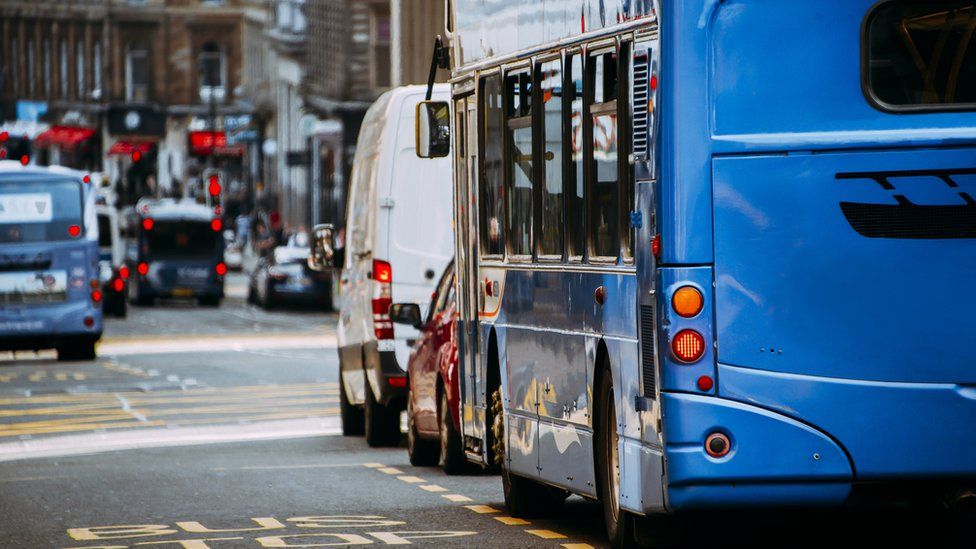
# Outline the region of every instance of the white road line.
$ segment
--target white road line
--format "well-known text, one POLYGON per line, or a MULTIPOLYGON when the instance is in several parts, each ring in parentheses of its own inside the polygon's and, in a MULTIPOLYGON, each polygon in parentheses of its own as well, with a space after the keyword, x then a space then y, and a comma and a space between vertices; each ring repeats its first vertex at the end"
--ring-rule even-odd
POLYGON ((120 402, 122 410, 126 412, 136 419, 142 423, 148 422, 147 418, 142 414, 137 412, 132 409, 129 402, 126 398, 119 394, 115 394, 116 399, 120 402))

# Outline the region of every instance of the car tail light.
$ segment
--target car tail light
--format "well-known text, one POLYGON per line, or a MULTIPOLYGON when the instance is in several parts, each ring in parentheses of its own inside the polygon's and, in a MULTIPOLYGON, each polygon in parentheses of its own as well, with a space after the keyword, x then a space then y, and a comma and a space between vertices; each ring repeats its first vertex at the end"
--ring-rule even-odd
POLYGON ((674 294, 672 298, 672 306, 675 312, 680 316, 686 318, 692 318, 698 315, 703 308, 704 303, 704 299, 701 292, 697 289, 691 286, 685 286, 678 289, 674 294))
POLYGON ((215 266, 215 270, 216 272, 219 276, 223 276, 227 274, 228 270, 228 269, 225 263, 221 262, 215 266))
POLYGON ((121 278, 115 278, 112 283, 112 288, 115 292, 119 293, 123 292, 124 288, 124 280, 121 278))
POLYGON ((130 269, 126 266, 121 266, 119 269, 119 276, 120 276, 122 280, 126 280, 129 278, 130 274, 130 269))
POLYGON ((288 279, 288 274, 273 267, 269 268, 269 276, 273 279, 277 281, 284 281, 288 279))
POLYGON ((374 259, 372 265, 372 272, 373 278, 377 283, 372 302, 373 321, 375 334, 378 340, 394 339, 394 325, 389 316, 389 311, 392 304, 392 266, 388 262, 374 259))
POLYGON ((91 176, 89 175, 85 175, 83 178, 83 182, 87 184, 90 184, 91 182, 91 176))
POLYGON ((27 166, 30 162, 30 157, 27 155, 23 155, 21 158, 21 163, 23 166, 27 166))
POLYGON ((68 229, 69 234, 72 238, 76 238, 80 236, 81 232, 81 227, 78 225, 71 225, 68 229))
POLYGON ((151 218, 145 218, 142 222, 142 226, 144 230, 149 231, 153 230, 154 224, 154 220, 151 218))
POLYGON ((219 218, 214 218, 211 223, 211 227, 213 231, 217 232, 221 231, 222 227, 222 220, 219 218))
POLYGON ((676 335, 672 341, 672 350, 677 359, 686 363, 692 363, 698 361, 703 356, 705 349, 705 341, 701 334, 693 330, 683 330, 676 335))
POLYGON ((407 378, 404 376, 397 376, 395 377, 388 377, 387 381, 390 387, 397 388, 405 388, 407 385, 407 378))
POLYGON ((137 265, 137 270, 140 275, 145 276, 149 273, 149 267, 148 263, 142 262, 137 265))

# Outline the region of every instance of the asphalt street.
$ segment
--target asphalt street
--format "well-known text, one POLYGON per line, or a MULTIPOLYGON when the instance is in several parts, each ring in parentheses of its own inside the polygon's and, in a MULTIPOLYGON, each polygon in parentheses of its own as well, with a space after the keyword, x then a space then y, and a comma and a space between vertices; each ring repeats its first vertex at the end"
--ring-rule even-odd
MULTIPOLYGON (((244 303, 244 277, 235 274, 229 280, 227 301, 214 310, 177 302, 131 310, 127 320, 109 320, 98 361, 58 364, 50 353, 6 355, 0 362, 0 548, 75 548, 172 547, 203 548, 384 546, 585 548, 603 546, 602 516, 598 504, 574 497, 543 519, 514 519, 504 512, 501 479, 489 473, 449 477, 436 468, 410 467, 405 448, 370 449, 363 440, 339 435, 335 316, 314 310, 266 312, 244 303)), ((686 546, 845 546, 854 539, 861 546, 972 546, 971 530, 949 542, 941 535, 953 526, 926 515, 889 513, 872 516, 807 512, 746 512, 687 517, 683 523, 686 546)))

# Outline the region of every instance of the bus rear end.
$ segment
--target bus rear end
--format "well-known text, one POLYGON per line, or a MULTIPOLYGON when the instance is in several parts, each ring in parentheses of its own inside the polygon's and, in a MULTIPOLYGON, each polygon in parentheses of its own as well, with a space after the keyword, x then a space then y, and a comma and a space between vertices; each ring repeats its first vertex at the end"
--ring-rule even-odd
POLYGON ((94 217, 94 202, 80 180, 43 171, 13 169, 0 172, 0 348, 7 350, 36 350, 56 348, 60 359, 89 359, 95 357, 95 344, 100 339, 103 327, 101 306, 102 296, 98 274, 97 226, 94 217))
POLYGON ((689 231, 665 239, 666 263, 698 265, 663 269, 668 350, 663 358, 665 393, 662 399, 668 460, 669 505, 674 509, 729 504, 840 504, 879 488, 954 502, 972 496, 976 481, 976 236, 976 12, 975 2, 842 0, 791 2, 736 0, 716 7, 703 46, 712 56, 708 102, 713 106, 707 145, 690 145, 677 167, 687 181, 701 179, 671 196, 711 196, 711 201, 675 199, 689 231), (676 290, 689 284, 705 294, 705 309, 697 319, 684 319, 674 312, 676 290), (693 364, 679 361, 681 330, 700 331, 709 349, 693 364), (709 160, 693 166, 695 155, 709 160))

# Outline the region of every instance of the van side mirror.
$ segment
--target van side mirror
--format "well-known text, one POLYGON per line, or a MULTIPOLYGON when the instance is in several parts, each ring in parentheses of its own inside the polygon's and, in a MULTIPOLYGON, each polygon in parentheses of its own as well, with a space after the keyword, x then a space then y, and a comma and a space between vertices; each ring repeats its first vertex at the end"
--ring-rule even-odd
POLYGON ((402 304, 394 304, 390 306, 389 317, 394 323, 408 325, 420 329, 423 323, 421 316, 420 305, 412 303, 404 303, 402 304))
POLYGON ((415 119, 416 147, 417 156, 425 159, 446 157, 450 152, 450 107, 447 102, 433 101, 421 101, 417 106, 415 119))
POLYGON ((323 272, 335 266, 335 249, 334 244, 335 233, 333 225, 329 224, 322 224, 314 227, 312 231, 310 251, 307 262, 310 269, 314 271, 323 272))

